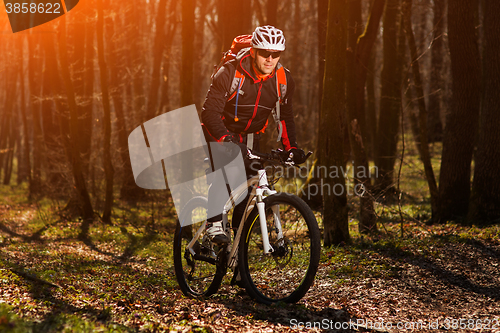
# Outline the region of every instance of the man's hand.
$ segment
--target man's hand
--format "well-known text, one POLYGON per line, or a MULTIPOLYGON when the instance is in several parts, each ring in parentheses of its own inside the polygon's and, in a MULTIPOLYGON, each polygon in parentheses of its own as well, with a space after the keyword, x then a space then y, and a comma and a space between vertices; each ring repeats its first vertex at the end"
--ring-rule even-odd
POLYGON ((240 149, 244 157, 247 153, 247 149, 248 151, 246 144, 240 142, 239 139, 239 135, 235 134, 230 134, 225 137, 224 136, 223 142, 229 142, 234 144, 238 146, 240 149))
POLYGON ((301 149, 294 147, 293 147, 287 152, 289 153, 291 158, 295 164, 301 164, 305 162, 308 156, 306 156, 305 152, 301 149))
POLYGON ((224 137, 223 142, 231 142, 237 144, 239 144, 239 137, 235 134, 229 134, 224 137))
POLYGON ((290 161, 290 160, 294 162, 294 164, 300 164, 304 163, 309 156, 309 155, 304 154, 306 153, 301 149, 294 147, 293 147, 287 151, 285 151, 281 149, 277 149, 276 151, 279 155, 282 160, 285 161, 290 161))

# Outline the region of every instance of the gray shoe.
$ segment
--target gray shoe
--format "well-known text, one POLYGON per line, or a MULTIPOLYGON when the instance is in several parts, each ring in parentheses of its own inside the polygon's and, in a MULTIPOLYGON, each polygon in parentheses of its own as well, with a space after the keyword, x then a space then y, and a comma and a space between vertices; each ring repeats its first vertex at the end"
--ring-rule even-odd
POLYGON ((212 242, 216 244, 227 244, 231 241, 227 235, 224 230, 222 225, 222 221, 214 222, 208 222, 207 220, 206 229, 206 233, 212 242))

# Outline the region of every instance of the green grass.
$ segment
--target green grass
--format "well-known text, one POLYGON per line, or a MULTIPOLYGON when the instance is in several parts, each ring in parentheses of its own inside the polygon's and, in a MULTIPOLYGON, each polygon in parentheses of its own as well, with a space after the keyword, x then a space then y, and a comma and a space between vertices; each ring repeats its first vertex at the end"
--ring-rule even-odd
POLYGON ((114 313, 117 307, 132 310, 149 302, 160 304, 179 295, 170 291, 178 287, 173 273, 172 246, 172 231, 175 220, 161 215, 158 210, 153 211, 151 203, 128 207, 129 215, 117 209, 112 226, 96 222, 91 225, 89 232, 90 245, 77 240, 81 223, 80 219, 69 219, 59 214, 62 204, 47 200, 32 203, 27 200, 25 187, 20 188, 0 186, 1 206, 5 212, 0 221, 8 232, 0 231, 0 288, 2 292, 0 302, 0 331, 25 332, 125 332, 141 330, 152 331, 160 325, 146 313, 139 311, 140 315, 136 316, 133 311, 126 315, 114 313), (58 284, 61 288, 51 287, 47 283, 58 284), (26 301, 17 295, 29 295, 26 301), (152 215, 156 220, 152 226, 152 215), (118 214, 127 217, 122 220, 118 214))

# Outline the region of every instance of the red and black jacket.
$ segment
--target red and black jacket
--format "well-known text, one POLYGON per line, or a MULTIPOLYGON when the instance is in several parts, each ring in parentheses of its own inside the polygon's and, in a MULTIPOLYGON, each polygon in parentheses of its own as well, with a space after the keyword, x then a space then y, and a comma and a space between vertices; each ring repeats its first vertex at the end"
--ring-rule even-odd
MULTIPOLYGON (((278 99, 276 70, 269 76, 262 80, 258 80, 252 68, 252 60, 249 51, 239 54, 237 58, 224 64, 214 76, 202 109, 201 118, 206 131, 216 141, 222 141, 226 135, 239 134, 242 143, 246 134, 263 132, 267 124, 269 116, 278 99), (236 102, 235 93, 229 96, 232 82, 236 72, 236 65, 239 72, 245 76, 243 84, 239 90, 237 113, 238 121, 235 121, 235 106, 236 102)), ((297 147, 295 125, 293 116, 292 101, 295 85, 289 71, 285 69, 287 86, 286 93, 282 100, 280 111, 280 120, 283 125, 282 143, 287 151, 292 147, 297 147)))

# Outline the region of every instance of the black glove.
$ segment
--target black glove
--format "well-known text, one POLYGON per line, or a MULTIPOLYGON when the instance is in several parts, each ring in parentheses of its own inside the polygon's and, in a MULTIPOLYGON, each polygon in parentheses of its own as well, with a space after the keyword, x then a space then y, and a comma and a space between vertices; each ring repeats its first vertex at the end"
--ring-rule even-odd
POLYGON ((280 148, 277 149, 272 151, 279 156, 280 161, 287 161, 289 157, 289 152, 284 150, 280 148))
POLYGON ((292 147, 287 153, 292 155, 291 157, 294 163, 297 164, 301 164, 305 162, 307 158, 307 157, 304 151, 301 149, 294 147, 292 147))
POLYGON ((231 133, 225 137, 224 136, 223 142, 229 142, 234 144, 238 146, 244 156, 246 156, 247 152, 247 145, 239 141, 239 135, 231 133))
POLYGON ((229 134, 224 137, 223 142, 231 142, 237 144, 239 144, 240 143, 239 138, 239 136, 235 134, 229 134))

